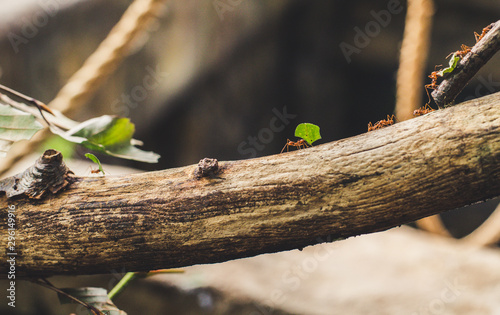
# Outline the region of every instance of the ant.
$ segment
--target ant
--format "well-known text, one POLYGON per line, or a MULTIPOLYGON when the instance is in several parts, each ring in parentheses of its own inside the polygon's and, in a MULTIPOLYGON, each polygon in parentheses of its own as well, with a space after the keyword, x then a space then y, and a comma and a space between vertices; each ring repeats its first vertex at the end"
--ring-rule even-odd
POLYGON ((381 120, 377 122, 373 125, 371 122, 369 122, 368 127, 368 131, 372 131, 378 129, 394 124, 395 116, 393 115, 391 116, 387 115, 387 119, 385 120, 381 120))
POLYGON ((435 89, 438 87, 437 80, 439 76, 441 76, 439 72, 441 72, 440 71, 436 69, 436 68, 441 66, 442 65, 435 66, 435 71, 431 72, 431 73, 428 77, 432 79, 431 83, 423 86, 425 89, 429 99, 429 103, 431 102, 431 98, 428 89, 435 89))
POLYGON ((441 71, 437 70, 436 69, 436 68, 442 66, 440 65, 438 66, 436 66, 435 71, 431 72, 431 73, 428 77, 432 79, 431 84, 428 84, 424 86, 427 90, 427 88, 431 89, 435 89, 438 87, 437 80, 439 76, 441 76, 439 72, 441 71))
POLYGON ((289 147, 296 147, 299 149, 303 148, 302 147, 306 148, 309 147, 307 143, 304 139, 301 139, 295 142, 288 139, 285 145, 280 153, 284 153, 283 152, 286 147, 288 153, 289 151, 289 147))
POLYGON ((493 25, 490 25, 484 28, 483 29, 481 34, 479 34, 475 32, 474 33, 476 41, 476 43, 478 42, 491 30, 492 26, 493 25))
POLYGON ((429 104, 425 104, 427 105, 421 107, 418 109, 414 110, 413 115, 414 117, 418 117, 419 116, 424 115, 433 111, 435 111, 429 104))
POLYGON ((453 53, 450 53, 446 58, 454 54, 457 57, 461 58, 467 54, 471 51, 471 47, 465 46, 467 45, 462 44, 461 46, 461 50, 459 50, 453 53))
MULTIPOLYGON (((97 169, 92 169, 89 171, 93 174, 97 174, 101 172, 101 170, 97 169)), ((104 172, 103 173, 104 175, 104 172)))
POLYGON ((103 175, 105 175, 105 174, 104 170, 100 171, 102 170, 98 168, 99 169, 93 169, 90 165, 90 173, 93 174, 98 174, 102 172, 103 175))

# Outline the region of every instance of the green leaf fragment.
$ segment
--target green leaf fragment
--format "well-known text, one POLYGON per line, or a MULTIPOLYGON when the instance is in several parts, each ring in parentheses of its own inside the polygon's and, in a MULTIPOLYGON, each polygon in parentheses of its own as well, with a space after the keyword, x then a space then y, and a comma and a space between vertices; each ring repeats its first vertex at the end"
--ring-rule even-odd
POLYGON ((319 126, 309 123, 302 123, 297 126, 297 127, 295 131, 295 136, 304 139, 308 144, 312 145, 312 143, 322 138, 320 134, 320 130, 319 126))
POLYGON ((455 54, 454 52, 450 59, 449 63, 449 67, 443 69, 438 72, 439 77, 440 76, 444 76, 444 74, 453 72, 453 71, 456 67, 460 58, 460 57, 455 54))
POLYGON ((0 157, 5 157, 12 144, 21 140, 28 140, 39 130, 44 127, 38 122, 37 123, 35 116, 19 110, 7 105, 0 104, 0 157))
POLYGON ((91 145, 94 145, 106 147, 121 146, 128 145, 135 131, 135 125, 127 118, 122 118, 105 115, 100 117, 91 119, 68 131, 71 135, 86 138, 91 145))

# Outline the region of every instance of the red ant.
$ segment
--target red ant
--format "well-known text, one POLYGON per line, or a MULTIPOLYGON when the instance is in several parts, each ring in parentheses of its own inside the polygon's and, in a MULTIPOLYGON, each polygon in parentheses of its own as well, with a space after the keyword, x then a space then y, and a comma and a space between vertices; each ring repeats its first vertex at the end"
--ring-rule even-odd
POLYGON ((394 124, 395 116, 393 115, 391 116, 387 115, 387 119, 385 120, 381 120, 377 122, 373 125, 371 122, 369 122, 368 127, 368 131, 372 131, 378 129, 394 124))
POLYGON ((287 148, 287 152, 289 152, 289 147, 294 146, 292 147, 296 147, 299 149, 303 148, 302 147, 306 148, 309 147, 307 143, 304 139, 301 139, 295 142, 288 139, 287 138, 287 142, 280 153, 283 153, 284 149, 287 148))
POLYGON ((433 111, 436 111, 432 108, 431 108, 429 104, 425 104, 427 105, 421 107, 421 108, 414 110, 413 115, 413 116, 417 117, 421 115, 424 115, 433 111))
MULTIPOLYGON (((99 169, 94 169, 90 166, 89 165, 90 169, 90 173, 93 174, 97 174, 101 173, 101 170, 99 169)), ((106 172, 102 171, 102 174, 105 175, 105 173, 106 172)))
MULTIPOLYGON (((89 171, 93 174, 97 174, 101 172, 101 170, 97 169, 92 169, 89 171)), ((104 172, 103 173, 104 175, 104 172)))
POLYGON ((439 70, 436 70, 436 68, 442 66, 440 65, 439 65, 435 67, 435 71, 431 72, 431 73, 428 77, 432 79, 432 80, 431 84, 428 84, 424 86, 427 90, 427 88, 434 89, 438 87, 437 80, 439 76, 442 76, 439 74, 439 70))
POLYGON ((455 53, 450 53, 446 58, 454 54, 458 57, 461 58, 467 54, 471 51, 471 47, 465 46, 467 45, 462 44, 461 46, 461 50, 454 52, 455 53))
POLYGON ((476 41, 476 43, 478 42, 491 30, 492 26, 493 25, 490 25, 484 28, 483 29, 481 34, 479 34, 475 32, 474 33, 476 41))
MULTIPOLYGON (((428 96, 429 104, 431 100, 430 94, 428 90, 431 89, 436 89, 438 86, 437 81, 438 77, 442 77, 443 75, 442 70, 437 70, 436 68, 442 66, 440 65, 435 67, 435 71, 431 72, 431 73, 428 77, 432 79, 431 83, 426 85, 424 85, 424 87, 428 96)), ((451 53, 445 58, 447 58, 453 55, 452 59, 459 58, 461 58, 467 54, 471 51, 471 47, 462 44, 461 46, 461 50, 451 53)), ((447 68, 443 70, 449 70, 453 71, 455 64, 452 66, 450 62, 450 67, 454 67, 452 68, 447 68)))
POLYGON ((429 103, 431 102, 431 98, 428 89, 435 89, 438 87, 437 80, 439 76, 442 76, 438 73, 441 71, 437 70, 436 69, 436 68, 442 66, 440 65, 439 65, 435 67, 435 71, 431 72, 431 73, 428 77, 432 79, 431 83, 423 86, 425 89, 429 99, 429 103))

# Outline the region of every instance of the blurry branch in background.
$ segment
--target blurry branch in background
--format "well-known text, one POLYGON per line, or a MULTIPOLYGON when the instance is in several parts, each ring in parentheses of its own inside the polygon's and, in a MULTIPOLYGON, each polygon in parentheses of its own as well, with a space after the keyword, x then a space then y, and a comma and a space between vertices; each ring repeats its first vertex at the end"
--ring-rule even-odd
MULTIPOLYGON (((413 111, 421 106, 422 100, 422 88, 424 80, 426 65, 429 49, 432 21, 434 13, 434 4, 432 0, 409 0, 406 15, 405 27, 400 55, 400 63, 397 76, 397 86, 396 109, 395 109, 397 121, 402 121, 408 119, 413 118, 413 111)), ((440 219, 439 214, 416 221, 416 223, 419 228, 438 235, 447 236, 451 236, 440 219)))
POLYGON ((54 100, 48 106, 69 115, 90 99, 90 98, 101 85, 111 75, 130 52, 137 39, 142 33, 147 31, 153 20, 157 18, 159 14, 165 12, 164 3, 167 0, 135 0, 125 12, 120 20, 113 28, 96 50, 85 62, 82 66, 69 80, 59 92, 54 100))
POLYGON ((500 20, 490 25, 491 29, 485 34, 483 38, 476 43, 468 54, 460 60, 450 76, 444 79, 441 83, 438 88, 433 91, 431 95, 438 106, 443 107, 447 105, 452 104, 457 96, 477 72, 490 60, 493 55, 500 50, 500 20))
POLYGON ((461 239, 462 242, 472 245, 479 246, 489 246, 497 244, 500 240, 500 203, 494 211, 486 221, 481 224, 478 228, 468 235, 461 239))
MULTIPOLYGON (((125 12, 120 20, 113 28, 93 54, 89 56, 80 69, 71 77, 52 102, 48 104, 49 108, 55 109, 66 115, 70 114, 83 106, 94 94, 105 80, 111 75, 130 52, 137 39, 147 31, 152 21, 161 13, 165 11, 164 4, 167 0, 135 0, 125 12)), ((51 133, 46 128, 43 132, 39 132, 31 141, 16 144, 5 158, 0 161, 0 177, 24 156, 30 153, 38 147, 51 133)))
MULTIPOLYGON (((110 270, 124 268, 129 272, 143 271, 219 262, 266 253, 277 252, 389 229, 431 215, 500 196, 500 92, 360 135, 292 152, 246 160, 219 162, 217 170, 200 177, 196 177, 198 167, 194 165, 167 170, 115 177, 79 178, 64 190, 35 202, 24 197, 12 198, 0 197, 0 209, 15 207, 17 241, 24 248, 16 265, 16 277, 36 277, 106 273, 110 270)), ((0 262, 0 274, 7 275, 8 261, 0 262)), ((0 238, 0 245, 7 249, 7 237, 0 238)))
POLYGON ((409 0, 408 3, 403 40, 401 46, 399 66, 396 85, 397 89, 396 106, 395 113, 398 121, 402 121, 408 119, 413 118, 412 112, 421 106, 422 100, 422 88, 424 80, 426 64, 429 51, 430 38, 432 22, 432 18, 434 14, 434 4, 432 0, 409 0))

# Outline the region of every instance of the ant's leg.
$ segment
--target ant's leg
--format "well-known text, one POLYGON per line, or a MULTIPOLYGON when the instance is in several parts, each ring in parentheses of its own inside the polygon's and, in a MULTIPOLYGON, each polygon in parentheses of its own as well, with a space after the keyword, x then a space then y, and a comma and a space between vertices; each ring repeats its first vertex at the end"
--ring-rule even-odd
POLYGON ((428 89, 430 89, 428 88, 432 89, 432 85, 425 85, 424 87, 428 96, 428 103, 429 103, 433 102, 431 101, 431 97, 428 89))
POLYGON ((480 34, 479 34, 476 32, 474 32, 475 37, 476 41, 476 43, 479 42, 480 38, 480 34))
POLYGON ((289 146, 291 141, 288 139, 287 140, 287 141, 285 145, 281 151, 280 153, 283 153, 284 150, 286 146, 287 149, 287 152, 289 152, 289 146))
POLYGON ((286 146, 287 150, 288 153, 288 144, 287 142, 281 151, 280 154, 283 153, 283 152, 286 146))

